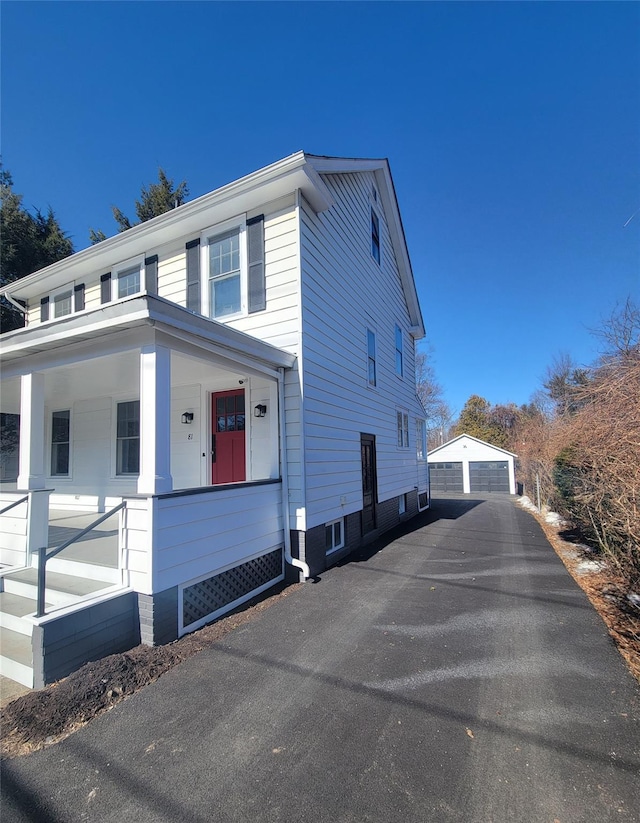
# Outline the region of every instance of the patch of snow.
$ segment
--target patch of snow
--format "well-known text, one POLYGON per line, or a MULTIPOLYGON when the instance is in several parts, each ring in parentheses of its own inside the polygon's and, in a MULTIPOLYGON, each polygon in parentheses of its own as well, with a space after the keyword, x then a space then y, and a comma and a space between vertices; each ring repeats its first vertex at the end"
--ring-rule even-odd
POLYGON ((595 573, 600 571, 606 567, 606 563, 591 560, 587 560, 579 563, 576 569, 577 572, 582 574, 595 573))
POLYGON ((528 496, 524 495, 517 500, 518 504, 522 507, 526 509, 534 511, 538 511, 537 507, 531 500, 528 496))
POLYGON ((627 599, 631 604, 637 608, 640 608, 640 594, 634 592, 627 594, 627 599))
POLYGON ((563 526, 567 525, 567 521, 564 520, 558 513, 550 511, 546 511, 544 517, 545 517, 545 521, 551 525, 558 526, 563 526))

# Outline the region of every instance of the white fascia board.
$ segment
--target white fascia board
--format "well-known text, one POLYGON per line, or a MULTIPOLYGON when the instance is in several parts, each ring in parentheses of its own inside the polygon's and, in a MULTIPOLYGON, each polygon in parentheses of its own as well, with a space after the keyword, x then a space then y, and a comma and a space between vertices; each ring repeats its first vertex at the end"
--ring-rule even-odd
POLYGON ((425 330, 400 212, 389 164, 388 159, 343 158, 307 155, 309 163, 321 174, 357 173, 358 172, 373 171, 381 198, 398 263, 402 283, 412 325, 409 333, 416 341, 425 337, 425 330))
POLYGON ((473 436, 467 434, 463 434, 453 438, 440 446, 429 451, 428 456, 430 457, 437 452, 464 438, 470 440, 494 450, 499 451, 512 457, 516 458, 518 456, 514 453, 512 453, 507 450, 489 443, 473 436))
POLYGON ((204 227, 261 207, 265 204, 300 189, 316 212, 324 211, 334 203, 331 194, 319 175, 309 164, 303 151, 290 156, 202 196, 179 207, 78 252, 7 286, 1 293, 20 299, 28 299, 42 295, 64 282, 79 281, 89 276, 109 271, 124 260, 153 253, 158 247, 192 234, 198 235, 204 227))
MULTIPOLYGON (((173 331, 179 338, 207 348, 217 347, 232 359, 240 358, 242 365, 255 360, 275 368, 292 368, 296 359, 294 355, 226 325, 192 313, 172 302, 156 296, 137 296, 78 315, 69 315, 57 321, 8 333, 9 340, 3 339, 0 357, 3 364, 9 365, 30 355, 37 354, 51 348, 71 345, 83 339, 88 347, 92 339, 142 326, 154 326, 169 334, 173 331)), ((4 368, 3 373, 8 376, 10 369, 4 368)))

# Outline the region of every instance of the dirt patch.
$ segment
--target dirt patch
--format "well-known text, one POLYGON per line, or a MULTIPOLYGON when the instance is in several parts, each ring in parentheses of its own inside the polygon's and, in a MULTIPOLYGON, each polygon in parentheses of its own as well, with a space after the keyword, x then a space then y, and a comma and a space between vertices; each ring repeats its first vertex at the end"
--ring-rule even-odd
POLYGON ((287 586, 283 584, 266 595, 249 602, 245 607, 168 645, 153 647, 141 645, 129 651, 109 656, 95 662, 88 663, 66 678, 40 690, 29 692, 8 703, 1 711, 2 736, 0 746, 0 754, 4 759, 27 754, 59 741, 146 685, 153 682, 171 668, 217 642, 229 632, 249 622, 280 599, 287 597, 303 585, 299 583, 287 586))
POLYGON ((585 593, 605 623, 610 635, 634 677, 640 682, 640 609, 632 604, 629 599, 629 584, 596 555, 580 544, 581 537, 575 530, 562 525, 549 524, 537 511, 529 510, 540 524, 547 538, 571 575, 585 593))

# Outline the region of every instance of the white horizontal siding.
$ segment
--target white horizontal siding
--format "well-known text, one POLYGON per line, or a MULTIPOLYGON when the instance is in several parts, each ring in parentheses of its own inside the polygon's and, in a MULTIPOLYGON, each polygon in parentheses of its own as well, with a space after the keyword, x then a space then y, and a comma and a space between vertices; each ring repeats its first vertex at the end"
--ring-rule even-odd
POLYGON ((265 235, 265 266, 266 310, 227 321, 228 325, 255 336, 273 345, 296 353, 299 346, 299 324, 298 320, 299 300, 298 227, 295 207, 292 201, 287 200, 287 206, 276 211, 265 211, 264 231, 265 235))
POLYGON ((170 300, 182 306, 186 306, 186 265, 185 248, 183 243, 182 248, 168 251, 158 258, 158 296, 170 300))
POLYGON ((308 528, 362 508, 360 433, 375 434, 379 501, 384 501, 418 486, 415 434, 415 419, 423 415, 415 396, 413 341, 409 334, 410 320, 387 225, 380 206, 376 209, 380 218, 382 263, 379 267, 371 255, 370 191, 375 177, 370 173, 323 176, 334 196, 336 205, 318 216, 305 204, 301 219, 303 325, 304 330, 302 358, 305 418, 304 430, 307 519, 308 528), (367 327, 376 333, 377 387, 371 388, 367 382, 367 327), (397 447, 396 411, 399 407, 409 413, 409 449, 397 447), (395 374, 395 323, 403 329, 404 377, 395 374))
POLYGON ((212 574, 282 546, 284 538, 281 505, 281 483, 259 486, 230 486, 205 493, 160 499, 156 500, 153 584, 154 591, 161 591, 167 588, 212 574))

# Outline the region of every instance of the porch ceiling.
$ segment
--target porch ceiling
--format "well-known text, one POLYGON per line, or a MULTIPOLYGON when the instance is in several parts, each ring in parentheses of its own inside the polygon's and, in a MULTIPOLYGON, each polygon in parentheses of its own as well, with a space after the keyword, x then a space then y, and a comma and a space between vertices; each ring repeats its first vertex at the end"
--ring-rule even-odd
MULTIPOLYGON (((50 409, 66 407, 71 399, 75 401, 129 393, 132 397, 139 392, 139 351, 134 350, 97 358, 84 362, 52 368, 45 371, 45 402, 50 409)), ((171 361, 172 388, 193 385, 203 385, 207 391, 223 390, 238 386, 240 380, 246 379, 246 372, 239 369, 235 371, 224 368, 212 361, 173 351, 171 361)), ((17 414, 20 410, 21 383, 19 376, 3 381, 0 402, 2 412, 17 414)))

